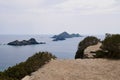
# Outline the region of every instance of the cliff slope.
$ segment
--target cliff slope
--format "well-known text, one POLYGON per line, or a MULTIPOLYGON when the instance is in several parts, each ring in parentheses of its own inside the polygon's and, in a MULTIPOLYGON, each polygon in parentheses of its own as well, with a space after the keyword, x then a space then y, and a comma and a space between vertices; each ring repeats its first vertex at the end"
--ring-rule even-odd
POLYGON ((53 60, 51 61, 47 64, 41 68, 37 71, 31 74, 31 76, 27 76, 21 80, 120 80, 120 60, 115 60, 99 59, 77 59, 75 60, 53 60))

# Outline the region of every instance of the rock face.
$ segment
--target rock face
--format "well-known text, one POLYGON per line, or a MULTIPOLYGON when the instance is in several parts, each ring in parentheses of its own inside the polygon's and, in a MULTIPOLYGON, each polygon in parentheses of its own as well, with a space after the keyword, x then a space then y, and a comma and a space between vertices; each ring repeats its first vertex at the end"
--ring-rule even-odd
POLYGON ((67 38, 80 37, 82 37, 78 34, 70 34, 66 32, 62 32, 64 33, 60 33, 59 35, 53 35, 55 36, 51 37, 55 39, 52 41, 64 40, 67 38))
POLYGON ((45 44, 45 42, 42 42, 38 43, 34 38, 30 38, 32 39, 20 41, 16 40, 12 42, 9 42, 8 45, 18 46, 27 45, 40 44, 45 44))
POLYGON ((89 46, 84 50, 84 58, 94 58, 96 55, 96 51, 101 50, 101 48, 100 48, 102 44, 102 43, 99 42, 99 43, 95 45, 89 46))
POLYGON ((47 64, 42 67, 37 71, 23 78, 22 80, 120 80, 120 60, 115 60, 99 59, 87 59, 81 60, 83 59, 71 60, 68 59, 64 60, 53 60, 51 61, 47 64))
POLYGON ((79 43, 78 49, 75 56, 75 59, 80 58, 84 58, 85 54, 84 56, 84 51, 88 46, 95 45, 99 42, 101 41, 95 37, 91 36, 89 36, 87 37, 79 43))

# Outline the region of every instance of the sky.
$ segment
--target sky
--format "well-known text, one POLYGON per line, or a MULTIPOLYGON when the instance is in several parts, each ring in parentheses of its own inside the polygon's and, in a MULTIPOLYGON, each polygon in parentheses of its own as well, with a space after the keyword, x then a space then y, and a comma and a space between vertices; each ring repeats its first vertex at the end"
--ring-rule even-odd
POLYGON ((0 0, 0 34, 56 34, 66 31, 70 33, 90 34, 103 34, 107 33, 116 34, 120 34, 120 0, 0 0))

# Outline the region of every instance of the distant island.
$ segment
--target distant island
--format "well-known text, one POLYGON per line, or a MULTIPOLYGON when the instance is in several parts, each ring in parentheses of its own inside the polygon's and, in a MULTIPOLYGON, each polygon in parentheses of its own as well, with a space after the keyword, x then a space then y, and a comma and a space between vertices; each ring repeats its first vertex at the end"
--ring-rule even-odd
POLYGON ((75 33, 71 34, 70 34, 66 32, 63 32, 58 35, 55 35, 51 38, 54 38, 53 41, 65 40, 67 38, 79 37, 83 37, 79 34, 73 34, 75 33))
POLYGON ((32 39, 19 41, 17 40, 13 41, 8 43, 8 45, 19 46, 28 45, 41 44, 47 44, 44 42, 37 42, 34 38, 30 38, 32 39))

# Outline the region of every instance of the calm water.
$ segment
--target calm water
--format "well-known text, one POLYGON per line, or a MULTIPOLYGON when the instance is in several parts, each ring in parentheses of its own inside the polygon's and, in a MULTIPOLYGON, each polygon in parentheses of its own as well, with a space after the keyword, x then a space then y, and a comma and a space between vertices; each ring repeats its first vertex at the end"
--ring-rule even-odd
MULTIPOLYGON (((75 53, 77 49, 78 43, 85 37, 73 38, 67 39, 63 41, 61 41, 53 42, 51 37, 53 36, 43 35, 0 35, 0 71, 2 71, 9 67, 10 66, 12 66, 16 64, 17 63, 24 61, 29 57, 33 55, 35 53, 41 51, 47 51, 57 56, 58 58, 63 59, 69 59, 67 58, 71 59, 74 58, 75 54, 75 53), (16 40, 27 40, 31 38, 35 38, 38 42, 44 41, 42 42, 46 42, 46 44, 33 45, 21 46, 13 46, 5 45, 9 42, 16 40)), ((103 36, 97 36, 98 38, 102 39, 105 37, 103 36)))

